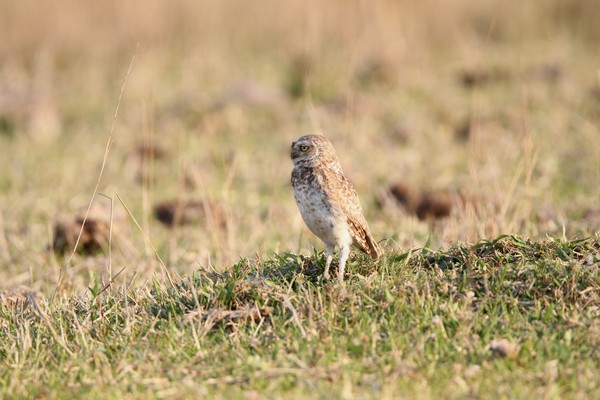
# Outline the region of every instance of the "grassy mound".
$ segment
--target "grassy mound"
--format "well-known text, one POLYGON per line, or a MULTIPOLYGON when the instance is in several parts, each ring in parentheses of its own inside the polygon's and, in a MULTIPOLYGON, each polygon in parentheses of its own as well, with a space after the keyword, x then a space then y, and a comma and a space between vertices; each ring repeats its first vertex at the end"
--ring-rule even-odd
POLYGON ((222 398, 295 397, 429 397, 433 398, 488 397, 496 393, 504 397, 597 397, 600 393, 598 381, 600 333, 600 236, 566 242, 551 238, 537 243, 509 235, 471 245, 459 245, 446 251, 416 250, 387 256, 376 264, 359 255, 350 260, 346 285, 321 280, 324 258, 320 253, 309 257, 283 253, 268 260, 243 260, 224 272, 200 270, 171 284, 157 280, 133 290, 127 286, 102 288, 96 281, 86 294, 48 303, 38 300, 3 307, 0 335, 1 380, 5 395, 12 397, 60 397, 85 395, 111 397, 150 395, 154 397, 209 395, 222 398))

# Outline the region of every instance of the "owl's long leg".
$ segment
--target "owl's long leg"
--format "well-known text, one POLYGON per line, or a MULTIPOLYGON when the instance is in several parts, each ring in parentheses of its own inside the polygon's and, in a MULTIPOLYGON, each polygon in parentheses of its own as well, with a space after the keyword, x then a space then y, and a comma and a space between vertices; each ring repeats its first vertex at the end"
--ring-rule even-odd
POLYGON ((340 262, 338 272, 338 278, 340 283, 342 283, 344 279, 344 273, 345 265, 350 253, 350 246, 346 245, 342 245, 344 246, 340 246, 339 250, 340 256, 340 262))
POLYGON ((329 279, 330 275, 329 274, 329 270, 333 257, 334 251, 334 247, 328 246, 327 247, 327 254, 325 270, 323 275, 325 279, 329 279))

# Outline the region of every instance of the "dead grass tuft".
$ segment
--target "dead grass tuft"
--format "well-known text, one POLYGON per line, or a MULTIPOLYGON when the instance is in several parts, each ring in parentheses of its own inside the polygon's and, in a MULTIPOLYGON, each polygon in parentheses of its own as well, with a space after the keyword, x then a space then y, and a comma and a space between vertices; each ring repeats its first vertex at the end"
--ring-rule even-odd
POLYGON ((25 286, 19 286, 14 288, 5 290, 0 292, 0 304, 5 308, 12 311, 17 311, 21 312, 30 309, 35 309, 40 303, 45 302, 45 296, 40 292, 25 286))

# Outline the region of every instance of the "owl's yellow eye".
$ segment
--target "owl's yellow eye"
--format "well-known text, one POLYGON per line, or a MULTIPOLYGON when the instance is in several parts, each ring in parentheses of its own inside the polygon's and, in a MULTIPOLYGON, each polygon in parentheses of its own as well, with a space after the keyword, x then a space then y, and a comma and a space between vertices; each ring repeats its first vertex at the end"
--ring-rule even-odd
POLYGON ((306 152, 309 148, 309 146, 303 145, 305 146, 300 146, 300 150, 303 152, 306 152))

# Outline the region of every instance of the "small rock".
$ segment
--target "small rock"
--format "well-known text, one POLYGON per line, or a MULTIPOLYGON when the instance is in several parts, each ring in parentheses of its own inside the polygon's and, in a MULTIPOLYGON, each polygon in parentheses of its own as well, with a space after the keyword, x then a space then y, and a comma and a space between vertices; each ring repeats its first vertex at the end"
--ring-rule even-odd
POLYGON ((494 356, 499 357, 505 358, 514 359, 518 356, 521 346, 515 343, 509 341, 505 339, 496 340, 492 341, 489 347, 490 351, 494 356))

